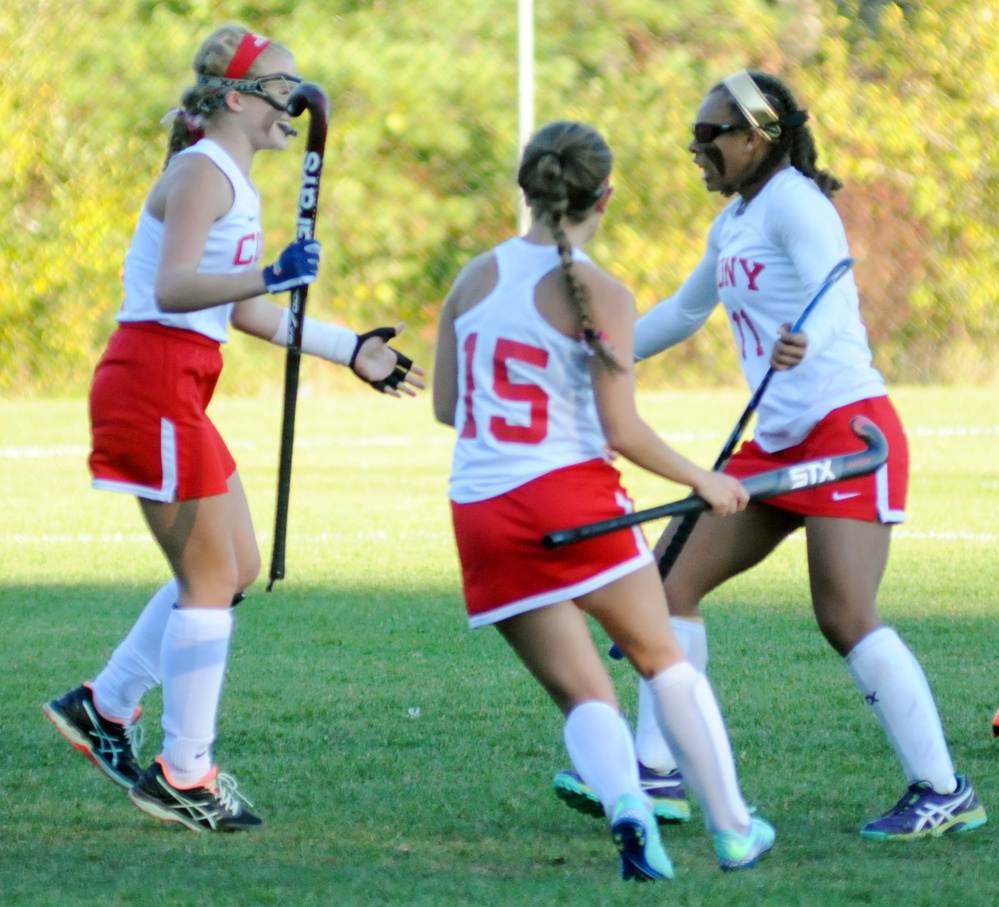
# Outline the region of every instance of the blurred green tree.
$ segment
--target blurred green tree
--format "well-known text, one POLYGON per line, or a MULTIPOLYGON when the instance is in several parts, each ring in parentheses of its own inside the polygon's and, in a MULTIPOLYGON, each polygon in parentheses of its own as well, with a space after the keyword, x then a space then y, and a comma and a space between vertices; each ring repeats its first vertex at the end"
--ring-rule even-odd
MULTIPOLYGON (((86 384, 120 304, 120 264, 145 193, 161 167, 167 134, 158 122, 190 80, 190 61, 206 32, 231 18, 282 41, 295 51, 301 73, 324 86, 334 102, 317 234, 324 244, 323 268, 308 302, 311 312, 364 327, 406 319, 411 329, 404 348, 429 361, 438 306, 462 264, 515 229, 517 204, 516 3, 491 0, 289 0, 225 3, 214 0, 76 0, 8 0, 0 10, 0 95, 9 128, 0 149, 0 193, 7 215, 0 248, 0 393, 76 391, 86 384)), ((729 71, 745 66, 778 72, 810 110, 823 164, 848 183, 837 200, 850 235, 877 363, 892 381, 987 380, 999 374, 999 257, 997 235, 999 168, 999 0, 824 4, 808 0, 547 0, 536 4, 536 102, 538 123, 567 116, 591 122, 606 133, 616 156, 614 203, 593 254, 634 288, 643 309, 672 292, 696 262, 719 201, 706 196, 686 151, 690 121, 704 92, 729 71)), ((643 380, 681 384, 739 381, 725 319, 714 316, 704 332, 643 369, 643 380)), ((292 237, 299 170, 298 147, 289 155, 262 155, 253 177, 262 191, 270 252, 292 237)), ((281 382, 280 351, 240 338, 231 345, 223 387, 247 390, 281 382)), ((340 371, 307 362, 304 380, 325 382, 340 371)))

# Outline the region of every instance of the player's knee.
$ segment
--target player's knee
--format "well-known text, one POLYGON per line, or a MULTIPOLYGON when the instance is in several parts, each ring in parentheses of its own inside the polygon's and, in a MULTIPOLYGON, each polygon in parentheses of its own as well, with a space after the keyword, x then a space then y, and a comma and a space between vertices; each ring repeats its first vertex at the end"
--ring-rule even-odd
POLYGON ((826 640, 839 655, 845 657, 863 637, 866 633, 863 626, 840 620, 818 618, 818 626, 826 640))
POLYGON ((254 549, 245 556, 241 558, 237 567, 236 586, 236 591, 241 592, 251 585, 258 577, 262 568, 262 563, 259 551, 255 546, 254 549))
POLYGON ((648 637, 619 641, 618 646, 640 676, 646 679, 651 678, 674 663, 684 659, 684 654, 675 637, 664 635, 653 638, 648 637))
POLYGON ((671 583, 668 578, 664 583, 664 591, 670 616, 677 617, 694 617, 699 616, 699 597, 690 593, 689 588, 677 583, 671 583))

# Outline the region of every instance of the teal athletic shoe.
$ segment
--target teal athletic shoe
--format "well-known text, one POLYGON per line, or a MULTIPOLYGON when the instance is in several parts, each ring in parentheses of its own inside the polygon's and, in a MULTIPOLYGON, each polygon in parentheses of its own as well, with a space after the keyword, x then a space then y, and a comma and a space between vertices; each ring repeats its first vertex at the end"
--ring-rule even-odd
POLYGON ((765 820, 751 816, 751 825, 748 833, 744 835, 737 832, 725 831, 714 834, 715 847, 721 870, 736 870, 752 867, 760 857, 772 849, 775 842, 775 829, 765 820))
MULTIPOLYGON (((639 763, 639 775, 642 788, 653 804, 653 812, 660 823, 674 823, 689 822, 691 813, 681 775, 677 769, 661 774, 639 763)), ((556 794, 571 808, 591 816, 604 817, 603 805, 575 771, 565 769, 556 775, 553 783, 556 794)))
POLYGON ((864 839, 885 840, 907 840, 928 837, 936 837, 967 832, 985 825, 987 821, 985 809, 981 805, 974 789, 963 774, 957 774, 957 790, 949 794, 936 793, 928 782, 922 781, 912 784, 894 807, 883 815, 865 825, 860 834, 864 839))
POLYGON ((669 880, 674 877, 674 869, 661 841, 658 825, 650 811, 634 795, 626 794, 618 801, 611 821, 613 838, 621 858, 622 880, 648 881, 669 880))

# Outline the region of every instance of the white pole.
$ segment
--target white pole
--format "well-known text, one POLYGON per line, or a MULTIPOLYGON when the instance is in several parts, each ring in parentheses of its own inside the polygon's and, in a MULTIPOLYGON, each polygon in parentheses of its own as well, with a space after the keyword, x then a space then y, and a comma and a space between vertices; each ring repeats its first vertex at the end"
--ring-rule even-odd
MULTIPOLYGON (((518 0, 518 73, 519 137, 517 160, 519 165, 520 156, 534 130, 534 23, 533 0, 518 0)), ((529 212, 521 194, 518 201, 518 223, 520 234, 526 233, 530 225, 529 212)))

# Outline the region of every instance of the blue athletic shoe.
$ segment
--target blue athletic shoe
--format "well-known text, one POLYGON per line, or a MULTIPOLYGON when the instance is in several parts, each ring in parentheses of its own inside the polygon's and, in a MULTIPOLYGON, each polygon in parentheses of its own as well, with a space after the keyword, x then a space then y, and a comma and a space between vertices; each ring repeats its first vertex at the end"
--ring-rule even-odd
POLYGON ((674 876, 673 866, 662 844, 657 823, 649 810, 634 795, 626 794, 618 801, 611 821, 613 839, 621 857, 622 880, 642 881, 671 880, 674 876))
POLYGON ((968 832, 986 824, 987 816, 966 776, 958 774, 957 778, 958 786, 952 794, 942 794, 935 792, 928 782, 923 781, 911 784, 906 793, 893 808, 877 819, 866 824, 860 833, 863 838, 878 840, 904 840, 947 835, 968 832))
MULTIPOLYGON (((653 812, 659 822, 676 823, 689 821, 691 815, 684 785, 679 770, 675 769, 664 775, 638 764, 641 787, 653 804, 653 812)), ((555 775, 554 786, 556 794, 570 807, 591 816, 603 817, 604 811, 600 801, 575 771, 565 770, 555 775)))
POLYGON ((772 849, 775 842, 775 829, 765 820, 751 816, 751 825, 748 833, 744 835, 734 831, 725 831, 714 834, 715 847, 721 870, 736 870, 752 867, 760 857, 772 849))

